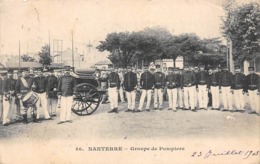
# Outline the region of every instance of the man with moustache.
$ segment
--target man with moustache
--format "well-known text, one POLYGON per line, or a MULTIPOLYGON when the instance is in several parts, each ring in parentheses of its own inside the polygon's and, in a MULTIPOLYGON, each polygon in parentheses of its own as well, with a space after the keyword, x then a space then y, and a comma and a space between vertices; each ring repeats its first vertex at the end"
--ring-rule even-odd
POLYGON ((159 110, 162 110, 163 108, 163 92, 165 85, 165 75, 161 70, 160 65, 156 65, 156 72, 154 74, 154 81, 155 79, 154 86, 154 108, 155 110, 159 108, 159 110), (158 104, 158 100, 159 98, 159 102, 158 104))

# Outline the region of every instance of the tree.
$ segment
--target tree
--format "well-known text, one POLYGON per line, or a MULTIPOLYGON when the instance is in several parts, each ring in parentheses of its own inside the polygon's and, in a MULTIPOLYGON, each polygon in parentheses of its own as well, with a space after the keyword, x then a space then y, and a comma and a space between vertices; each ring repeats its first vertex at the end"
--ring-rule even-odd
POLYGON ((115 33, 108 34, 105 40, 106 41, 100 41, 100 45, 97 46, 97 49, 102 52, 102 51, 106 51, 105 50, 110 52, 110 54, 108 57, 111 61, 111 62, 117 66, 123 67, 127 67, 131 62, 133 57, 136 52, 136 46, 133 40, 134 40, 134 35, 128 32, 122 32, 118 33, 114 32, 115 33))
POLYGON ((259 4, 257 3, 248 3, 250 4, 246 4, 239 6, 233 6, 229 4, 223 7, 225 8, 226 14, 222 19, 223 24, 222 25, 222 30, 223 36, 227 38, 228 40, 232 40, 233 50, 233 59, 236 60, 240 61, 256 59, 260 57, 260 43, 259 45, 260 39, 259 41, 260 35, 260 14, 259 16, 260 11, 259 4))
POLYGON ((46 45, 42 47, 41 52, 39 52, 39 58, 40 56, 39 63, 40 63, 45 67, 50 65, 52 62, 52 60, 50 54, 50 49, 49 45, 46 45))
POLYGON ((28 55, 29 54, 24 54, 21 56, 21 60, 24 62, 33 62, 37 60, 35 58, 28 55))
POLYGON ((195 65, 204 64, 202 65, 209 66, 213 66, 224 65, 226 62, 227 47, 225 45, 221 44, 221 42, 219 38, 212 38, 210 39, 205 39, 201 40, 200 50, 199 53, 196 54, 192 56, 190 61, 189 62, 195 65))

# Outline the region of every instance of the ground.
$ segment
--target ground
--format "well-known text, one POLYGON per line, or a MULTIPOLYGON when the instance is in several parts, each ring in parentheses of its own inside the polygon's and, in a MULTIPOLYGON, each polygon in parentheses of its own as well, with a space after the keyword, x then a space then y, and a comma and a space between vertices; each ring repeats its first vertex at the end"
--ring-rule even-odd
MULTIPOLYGON (((245 141, 250 138, 250 145, 259 146, 260 124, 260 117, 254 114, 248 114, 248 109, 243 113, 235 112, 235 113, 212 110, 199 110, 195 112, 178 110, 177 112, 166 110, 167 102, 164 102, 165 109, 161 111, 157 110, 148 112, 144 111, 140 113, 132 113, 124 112, 127 108, 127 103, 119 103, 119 113, 106 113, 109 109, 109 104, 104 104, 100 105, 96 112, 88 116, 79 116, 72 114, 73 123, 66 123, 58 125, 57 123, 59 120, 58 116, 51 120, 44 120, 40 123, 30 123, 26 125, 22 123, 15 123, 8 126, 4 126, 0 125, 0 145, 11 145, 16 148, 18 143, 31 144, 35 142, 39 143, 39 140, 43 145, 40 146, 54 147, 52 146, 58 143, 57 148, 62 142, 60 141, 66 141, 67 146, 70 147, 72 143, 76 144, 80 143, 84 145, 90 143, 95 146, 92 141, 109 144, 110 142, 119 141, 118 144, 128 141, 138 145, 137 141, 146 141, 163 144, 163 141, 172 140, 175 142, 183 139, 194 140, 202 139, 203 140, 208 140, 227 139, 226 142, 232 141, 234 145, 240 144, 248 145, 245 141), (240 142, 241 137, 244 141, 240 142)), ((34 150, 32 146, 27 145, 30 149, 34 150)), ((186 145, 185 141, 182 145, 186 145)), ((0 164, 1 162, 1 155, 0 157, 0 164)))

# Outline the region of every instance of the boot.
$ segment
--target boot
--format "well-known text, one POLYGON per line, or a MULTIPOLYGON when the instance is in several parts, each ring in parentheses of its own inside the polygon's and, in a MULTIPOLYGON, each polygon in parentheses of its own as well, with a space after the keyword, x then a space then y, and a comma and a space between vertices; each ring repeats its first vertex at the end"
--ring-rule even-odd
POLYGON ((36 114, 34 114, 32 115, 33 119, 33 122, 36 123, 42 123, 36 118, 36 114))
POLYGON ((28 114, 24 114, 23 117, 23 122, 24 124, 28 124, 27 115, 28 114))

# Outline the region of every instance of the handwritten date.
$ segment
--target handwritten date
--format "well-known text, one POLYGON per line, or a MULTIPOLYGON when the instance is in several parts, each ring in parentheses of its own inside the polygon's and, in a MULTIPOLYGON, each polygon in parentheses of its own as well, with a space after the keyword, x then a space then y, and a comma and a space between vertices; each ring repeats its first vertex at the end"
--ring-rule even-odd
POLYGON ((192 153, 191 157, 200 157, 206 159, 211 158, 209 157, 224 156, 239 156, 243 158, 243 159, 247 159, 254 156, 258 156, 260 155, 260 151, 246 150, 248 151, 236 150, 231 150, 219 152, 215 152, 212 150, 210 150, 206 152, 198 151, 196 151, 192 153))

